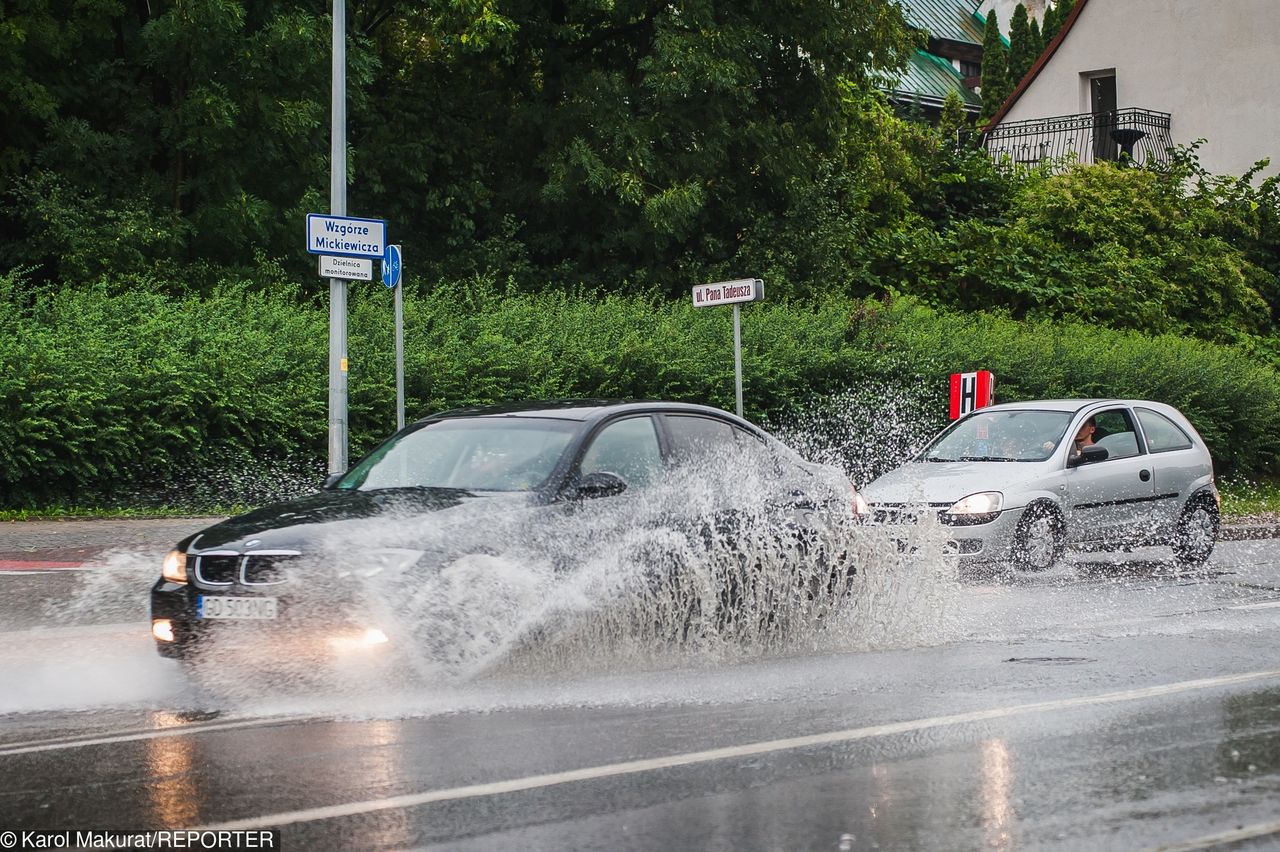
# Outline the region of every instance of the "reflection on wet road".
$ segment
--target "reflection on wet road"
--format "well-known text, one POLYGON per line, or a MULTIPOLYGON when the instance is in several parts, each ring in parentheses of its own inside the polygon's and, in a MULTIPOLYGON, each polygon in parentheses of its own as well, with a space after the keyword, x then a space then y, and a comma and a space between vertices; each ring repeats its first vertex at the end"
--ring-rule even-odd
MULTIPOLYGON (((1149 554, 1077 556, 1047 575, 961 576, 936 623, 914 622, 841 646, 820 643, 770 656, 716 656, 680 649, 621 666, 512 667, 475 680, 412 687, 391 674, 373 690, 317 689, 294 695, 265 688, 213 707, 172 662, 155 657, 140 619, 28 624, 0 636, 0 829, 282 826, 287 848, 595 849, 1046 849, 1273 848, 1280 843, 1276 806, 1280 786, 1280 543, 1222 544, 1207 575, 1186 576, 1149 554)), ((6 608, 38 612, 49 587, 82 579, 0 578, 6 608)))

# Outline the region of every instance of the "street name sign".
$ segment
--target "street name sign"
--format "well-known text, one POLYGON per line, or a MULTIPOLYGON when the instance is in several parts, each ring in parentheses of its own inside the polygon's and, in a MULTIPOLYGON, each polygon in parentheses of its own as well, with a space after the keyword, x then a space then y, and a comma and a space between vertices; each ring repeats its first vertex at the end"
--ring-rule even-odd
POLYGON ((307 214, 307 252, 320 255, 381 259, 386 251, 386 221, 382 220, 317 214, 307 214))
POLYGON ((373 259, 363 258, 327 256, 322 255, 319 259, 319 275, 323 278, 329 278, 353 280, 364 280, 368 281, 373 279, 373 259))
POLYGON ((748 302, 762 300, 764 296, 762 279, 741 279, 710 284, 697 285, 692 288, 693 303, 695 307, 705 307, 748 302))

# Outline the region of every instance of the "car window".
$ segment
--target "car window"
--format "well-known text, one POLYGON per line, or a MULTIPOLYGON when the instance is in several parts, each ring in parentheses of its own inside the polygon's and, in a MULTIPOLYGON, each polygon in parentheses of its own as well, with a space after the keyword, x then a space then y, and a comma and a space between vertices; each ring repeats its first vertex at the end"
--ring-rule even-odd
POLYGON ((1136 412, 1151 452, 1159 452, 1192 448, 1193 442, 1179 426, 1163 415, 1150 409, 1137 408, 1136 412))
POLYGON ((632 488, 652 484, 662 472, 662 463, 655 426, 652 417, 644 416, 623 419, 605 426, 592 441, 580 464, 580 470, 583 475, 599 471, 617 474, 632 488))
POLYGON ((1128 411, 1124 409, 1112 409, 1095 414, 1092 418, 1096 428, 1093 437, 1093 444, 1107 449, 1109 460, 1133 457, 1141 453, 1135 427, 1128 411))
POLYGON ((335 487, 340 490, 367 490, 426 487, 500 491, 527 491, 538 487, 546 481, 571 438, 576 425, 571 422, 537 418, 510 417, 506 418, 477 417, 473 418, 452 418, 430 423, 402 432, 377 449, 345 475, 335 487))
POLYGON ((1033 462, 1048 460, 1064 436, 1071 417, 1068 411, 1018 410, 984 411, 958 420, 921 453, 920 460, 934 462, 976 461, 1033 462))
POLYGON ((671 436, 673 457, 677 463, 686 463, 706 457, 709 453, 730 451, 734 445, 734 429, 726 422, 706 417, 685 415, 666 415, 666 422, 671 436))
POLYGON ((744 462, 758 470, 776 473, 782 470, 779 456, 765 440, 754 434, 734 426, 733 431, 737 440, 737 450, 744 462))

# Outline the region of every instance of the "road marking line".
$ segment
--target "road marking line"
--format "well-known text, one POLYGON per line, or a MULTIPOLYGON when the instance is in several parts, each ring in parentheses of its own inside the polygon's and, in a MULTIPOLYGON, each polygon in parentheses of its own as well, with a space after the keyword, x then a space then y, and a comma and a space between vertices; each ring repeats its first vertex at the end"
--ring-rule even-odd
POLYGON ((1280 820, 1266 823, 1261 823, 1213 835, 1206 836, 1178 843, 1163 846, 1156 848, 1151 852, 1192 852, 1280 833, 1280 820))
POLYGON ((38 560, 13 560, 0 560, 0 571, 28 573, 51 571, 86 570, 90 567, 84 562, 38 560))
POLYGON ((1280 607, 1280 601, 1271 601, 1269 602, 1231 606, 1227 608, 1234 610, 1254 610, 1274 608, 1280 607))
POLYGON ((177 725, 172 727, 82 739, 33 741, 0 747, 0 757, 5 757, 98 745, 150 740, 159 738, 237 729, 256 726, 265 726, 326 718, 312 715, 293 715, 201 725, 177 725))
POLYGON ((949 726, 1044 712, 1140 700, 1217 687, 1280 678, 1280 670, 1266 670, 1103 694, 1028 704, 774 740, 598 766, 513 779, 335 805, 296 810, 203 826, 199 830, 248 830, 403 809, 441 802, 483 797, 700 764, 723 760, 744 758, 782 751, 831 745, 949 726))

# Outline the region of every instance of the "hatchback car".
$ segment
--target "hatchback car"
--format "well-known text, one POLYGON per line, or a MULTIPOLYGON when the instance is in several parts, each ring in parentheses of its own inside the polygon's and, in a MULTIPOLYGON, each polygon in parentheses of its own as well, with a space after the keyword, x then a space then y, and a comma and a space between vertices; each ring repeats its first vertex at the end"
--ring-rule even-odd
MULTIPOLYGON (((336 559, 351 559, 362 573, 393 569, 413 582, 464 554, 495 553, 538 538, 563 538, 565 529, 621 539, 631 516, 628 502, 709 456, 720 457, 734 467, 764 474, 769 487, 754 506, 718 506, 718 524, 756 510, 769 519, 774 535, 792 542, 790 571, 839 573, 848 569, 803 545, 824 527, 854 520, 852 484, 838 469, 808 463, 759 428, 731 414, 705 406, 667 402, 566 401, 462 409, 430 416, 394 434, 343 474, 331 476, 319 493, 233 517, 183 539, 165 558, 161 577, 151 590, 152 632, 160 655, 184 659, 211 637, 247 635, 257 626, 281 638, 324 633, 345 643, 379 644, 389 640, 381 628, 350 617, 342 591, 306 596, 336 559), (434 534, 429 542, 414 519, 429 516, 434 534), (377 524, 380 548, 366 552, 369 530, 377 524), (565 519, 604 517, 604 524, 568 524, 565 519)), ((592 542, 550 541, 547 549, 569 559, 592 542)), ((676 519, 672 529, 690 531, 676 519)))
POLYGON ((950 546, 967 562, 1007 562, 1026 570, 1044 570, 1053 565, 1068 545, 1085 549, 1123 549, 1152 545, 1168 545, 1181 565, 1200 566, 1211 556, 1219 528, 1219 501, 1209 450, 1192 425, 1175 408, 1158 402, 1096 399, 1009 403, 979 409, 950 424, 908 463, 878 478, 862 490, 863 512, 873 524, 917 524, 926 513, 949 527, 950 546))

